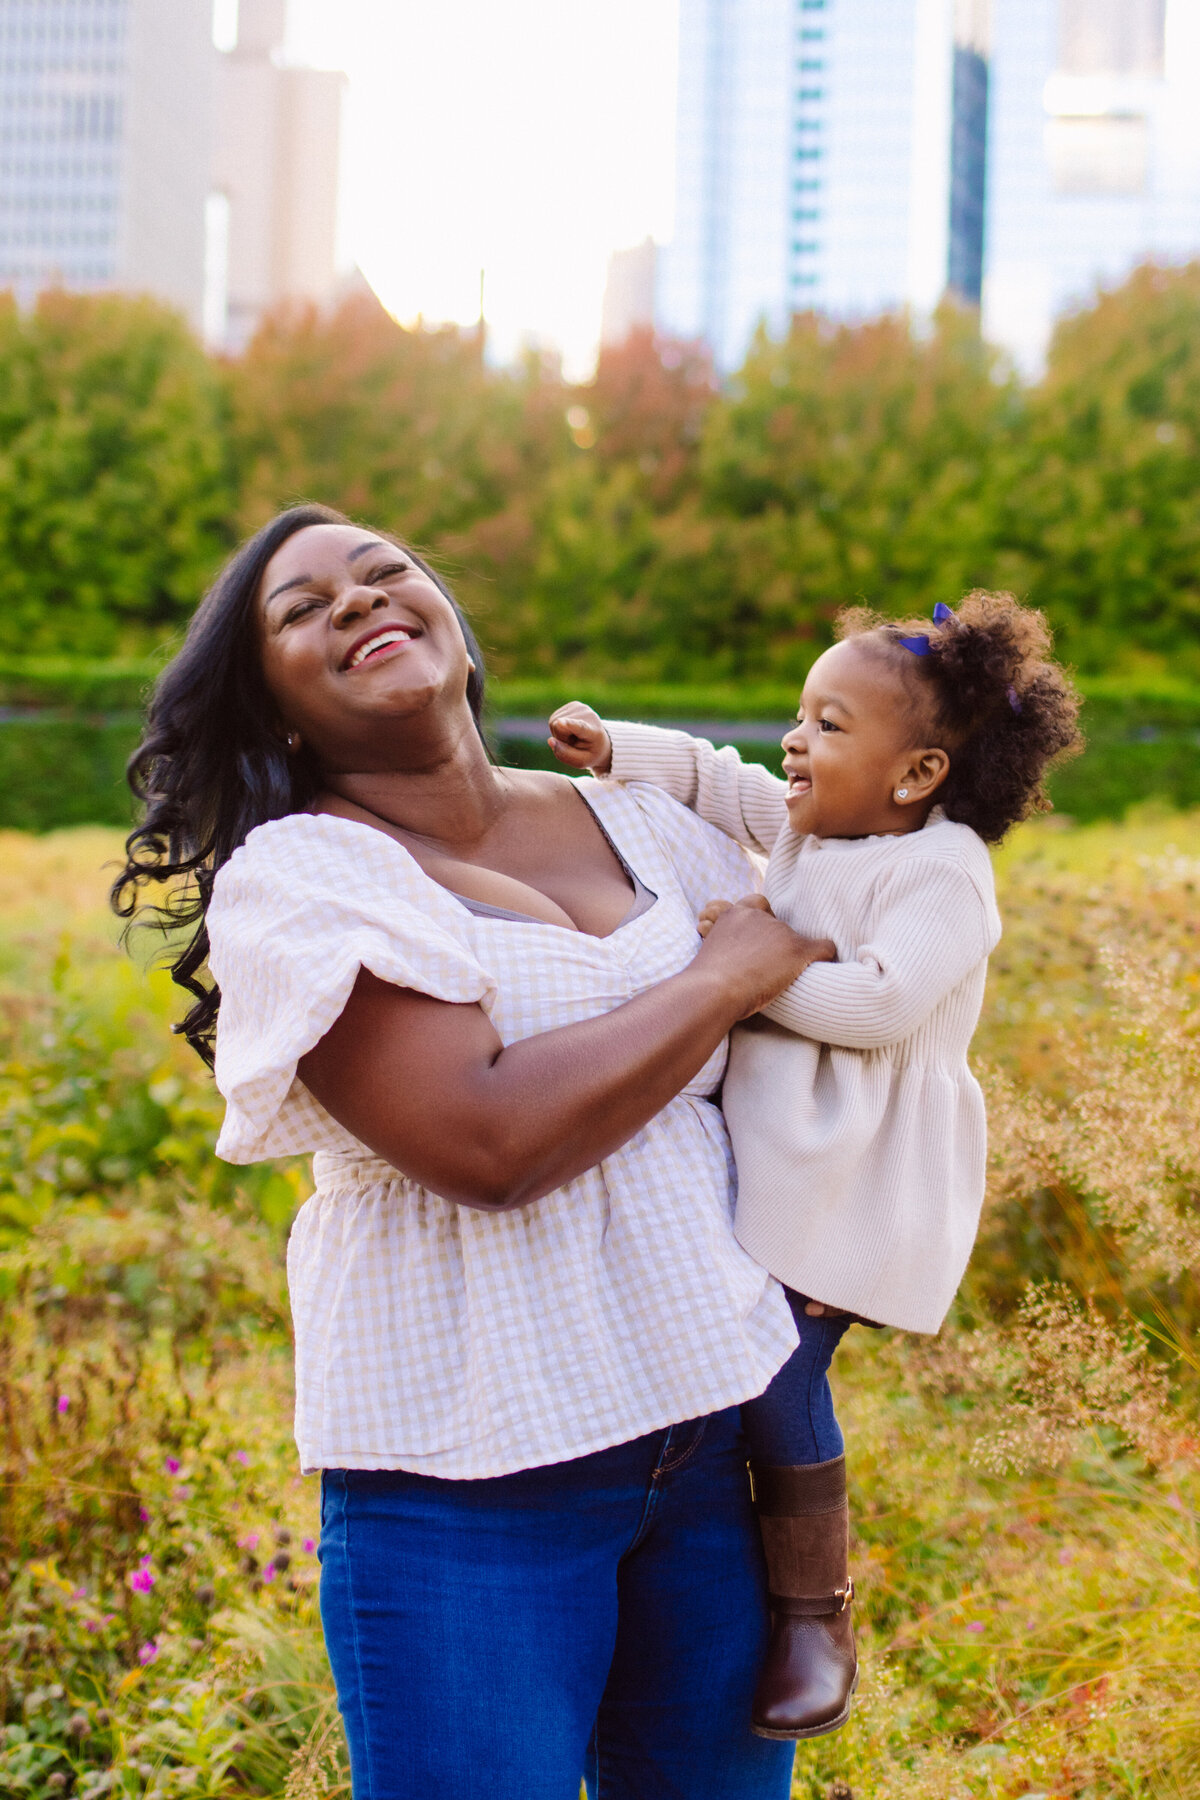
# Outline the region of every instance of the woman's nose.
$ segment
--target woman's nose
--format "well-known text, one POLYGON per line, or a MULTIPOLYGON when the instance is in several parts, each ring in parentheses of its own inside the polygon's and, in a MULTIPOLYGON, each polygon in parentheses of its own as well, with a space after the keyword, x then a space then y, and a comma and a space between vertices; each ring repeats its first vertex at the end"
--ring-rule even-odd
POLYGON ((354 584, 346 587, 339 593, 331 610, 330 618, 335 627, 347 623, 351 623, 387 602, 387 595, 381 591, 361 584, 354 584))

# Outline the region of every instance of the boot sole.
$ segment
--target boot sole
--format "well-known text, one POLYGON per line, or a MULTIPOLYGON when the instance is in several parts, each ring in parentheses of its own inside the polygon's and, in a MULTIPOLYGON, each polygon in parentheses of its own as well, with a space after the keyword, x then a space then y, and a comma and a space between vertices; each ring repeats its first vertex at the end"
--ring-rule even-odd
POLYGON ((773 1729, 752 1722, 751 1729, 754 1735, 774 1741, 802 1741, 831 1733, 843 1727, 851 1715, 853 1698, 859 1684, 859 1673, 856 1669, 846 1706, 836 1718, 815 1726, 788 1730, 773 1729))

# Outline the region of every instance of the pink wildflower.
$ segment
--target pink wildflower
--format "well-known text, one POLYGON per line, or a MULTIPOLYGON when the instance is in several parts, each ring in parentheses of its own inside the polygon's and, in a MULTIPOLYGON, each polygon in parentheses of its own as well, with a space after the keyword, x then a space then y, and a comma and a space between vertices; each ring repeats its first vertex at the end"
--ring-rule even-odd
POLYGON ((978 1634, 984 1632, 984 1624, 980 1621, 972 1621, 967 1624, 966 1629, 970 1632, 978 1634))
POLYGON ((238 1547, 253 1551, 257 1546, 259 1542, 259 1534, 256 1532, 252 1532, 245 1535, 237 1540, 238 1547))
POLYGON ((243 1467, 248 1466, 250 1458, 245 1450, 238 1450, 233 1453, 233 1460, 239 1462, 243 1467))
POLYGON ((316 1544, 314 1539, 310 1538, 305 1538, 302 1545, 303 1551, 307 1554, 314 1554, 316 1550, 316 1544))
POLYGON ((57 1411, 61 1416, 69 1410, 70 1404, 70 1400, 69 1396, 65 1394, 61 1394, 57 1400, 57 1411))
POLYGON ((156 1577, 150 1565, 150 1558, 143 1558, 142 1564, 129 1577, 129 1584, 133 1590, 146 1593, 152 1591, 156 1583, 156 1577))
POLYGON ((178 1473, 181 1466, 179 1459, 172 1457, 165 1458, 165 1465, 168 1472, 173 1475, 178 1473))
POLYGON ((150 1513, 144 1505, 139 1506, 139 1517, 143 1523, 148 1523, 151 1517, 150 1513))
POLYGON ((277 1573, 276 1567, 274 1562, 269 1562, 264 1568, 262 1572, 262 1580, 265 1582, 273 1581, 277 1573))
POLYGON ((145 1667, 156 1659, 158 1654, 158 1647, 152 1639, 143 1644, 138 1651, 138 1663, 145 1667))

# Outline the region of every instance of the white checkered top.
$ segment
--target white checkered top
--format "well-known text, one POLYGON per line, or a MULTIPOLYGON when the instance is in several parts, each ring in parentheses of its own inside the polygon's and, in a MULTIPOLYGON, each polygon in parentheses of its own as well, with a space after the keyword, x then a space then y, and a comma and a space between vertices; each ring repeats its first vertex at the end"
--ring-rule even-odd
POLYGON ((795 1328, 780 1289, 738 1245, 731 1229, 732 1166, 722 1116, 711 1100, 726 1062, 724 1046, 681 1093, 617 1153, 537 1203, 499 1215, 448 1203, 373 1156, 320 1106, 295 1075, 298 1060, 339 1017, 361 966, 395 984, 486 1009, 504 1043, 602 1014, 682 969, 697 951, 696 916, 707 899, 751 892, 755 876, 737 846, 650 787, 617 788, 585 780, 579 788, 627 864, 657 897, 652 907, 602 939, 537 922, 476 916, 428 877, 397 841, 363 823, 297 814, 257 828, 219 874, 209 914, 210 967, 222 993, 215 1076, 228 1105, 217 1152, 235 1162, 313 1151, 316 1190, 297 1216, 287 1256, 297 1355, 297 1437, 303 1468, 404 1468, 448 1478, 483 1478, 579 1456, 758 1394, 795 1345, 795 1328))

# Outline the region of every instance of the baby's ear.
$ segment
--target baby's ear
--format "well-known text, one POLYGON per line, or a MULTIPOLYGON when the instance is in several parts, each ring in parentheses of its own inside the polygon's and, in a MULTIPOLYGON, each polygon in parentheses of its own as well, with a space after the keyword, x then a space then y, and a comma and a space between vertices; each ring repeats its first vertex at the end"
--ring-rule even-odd
POLYGON ((893 799, 900 805, 918 805, 931 799, 945 780, 950 768, 950 758, 942 748, 928 747, 913 751, 906 760, 898 779, 893 782, 893 799))

